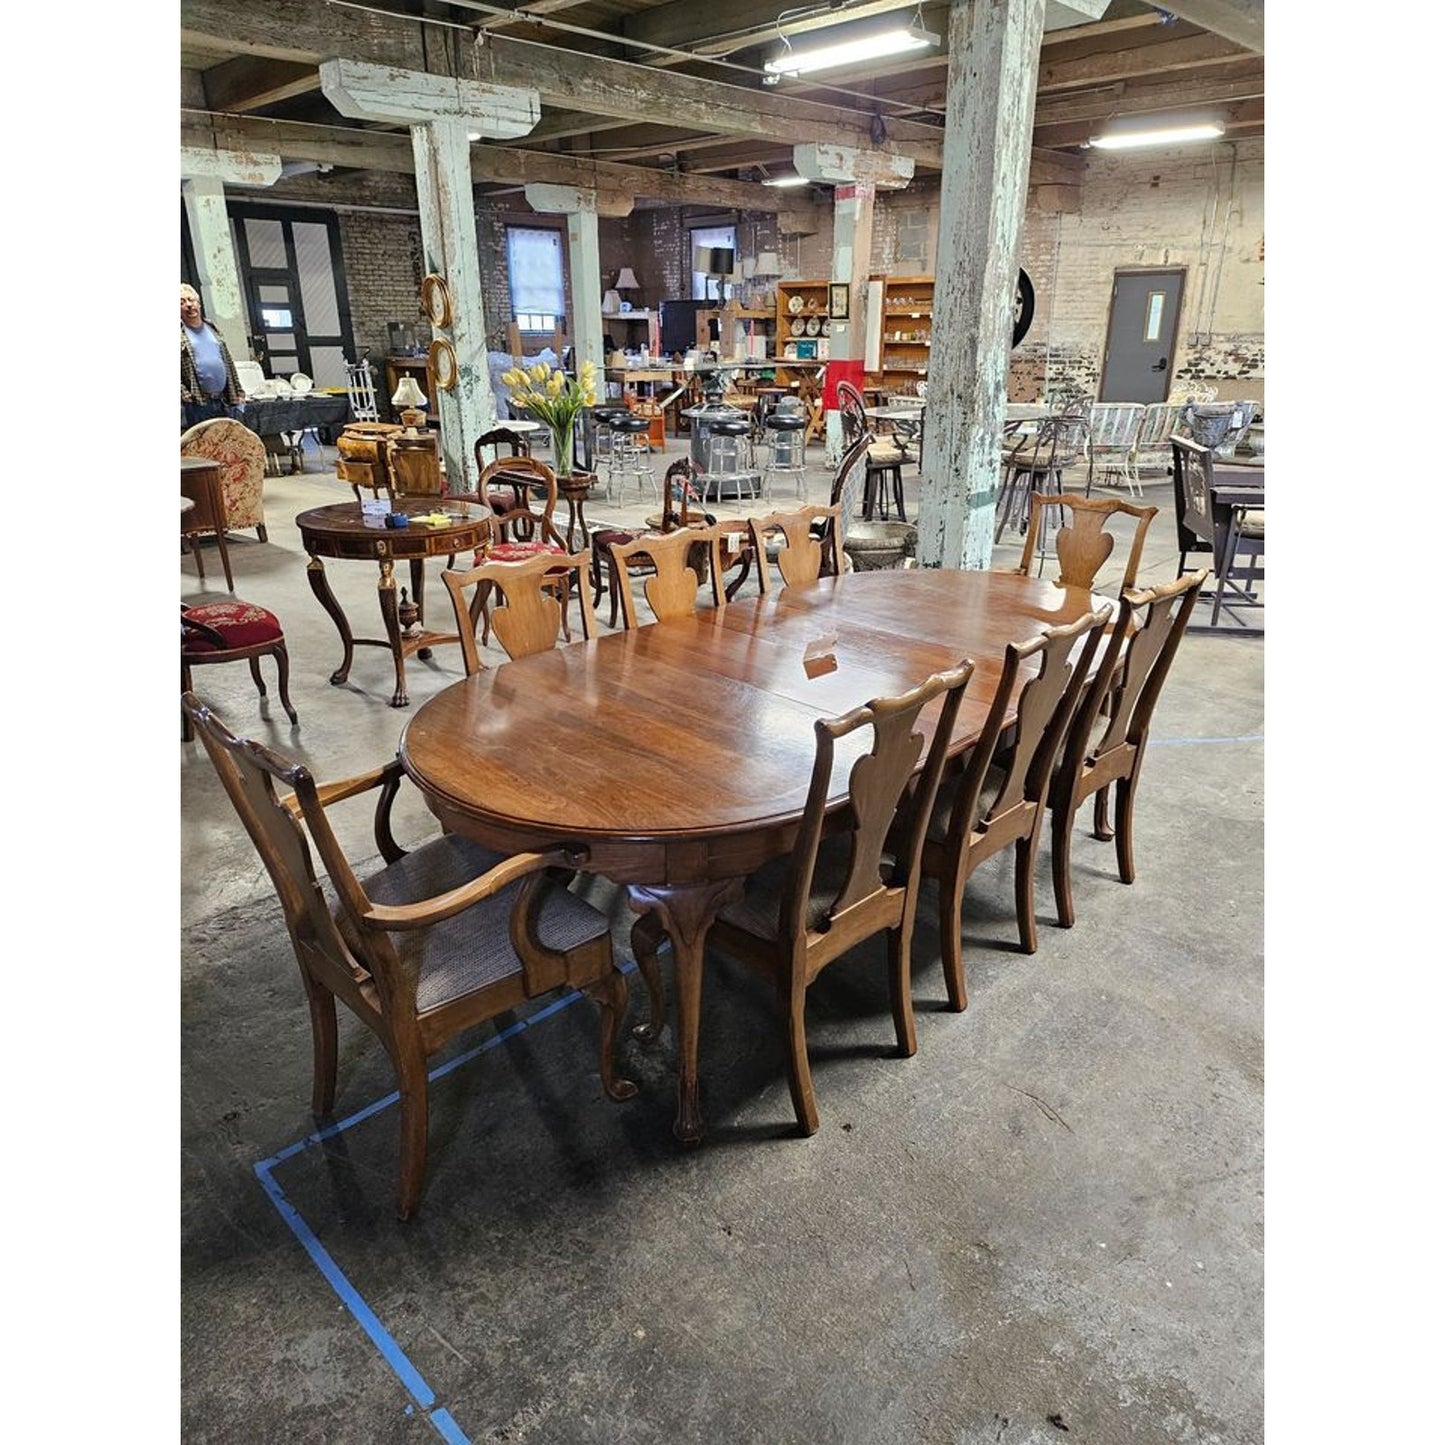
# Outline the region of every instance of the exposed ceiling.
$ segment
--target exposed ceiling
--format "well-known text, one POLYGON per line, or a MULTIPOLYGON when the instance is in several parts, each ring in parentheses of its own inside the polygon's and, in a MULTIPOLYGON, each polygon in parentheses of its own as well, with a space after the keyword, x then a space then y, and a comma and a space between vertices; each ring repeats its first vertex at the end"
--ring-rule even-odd
MULTIPOLYGON (((321 59, 338 56, 535 87, 542 97, 541 121, 530 134, 500 146, 477 144, 473 175, 484 188, 514 189, 524 180, 588 181, 639 196, 742 204, 760 178, 789 172, 794 141, 812 139, 875 143, 913 158, 920 178, 938 168, 947 74, 948 5, 910 0, 858 0, 790 7, 782 0, 442 0, 181 0, 182 134, 186 144, 246 146, 328 166, 339 200, 347 180, 371 169, 401 174, 411 168, 404 128, 347 121, 323 97, 316 66, 321 59), (830 71, 825 76, 766 84, 761 64, 787 41, 799 46, 834 28, 906 24, 915 18, 944 41, 937 50, 830 71)), ((1229 139, 1263 134, 1263 0, 1184 0, 1170 11, 1131 0, 1049 0, 1041 53, 1031 180, 1049 182, 1078 175, 1080 148, 1112 117, 1210 112, 1223 122, 1229 139)))

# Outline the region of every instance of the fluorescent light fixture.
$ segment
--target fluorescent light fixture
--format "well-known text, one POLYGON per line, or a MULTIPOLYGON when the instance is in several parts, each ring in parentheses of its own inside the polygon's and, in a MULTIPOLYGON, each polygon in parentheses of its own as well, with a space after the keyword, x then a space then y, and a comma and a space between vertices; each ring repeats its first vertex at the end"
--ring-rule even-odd
POLYGON ((482 138, 482 134, 479 132, 472 132, 470 130, 467 134, 467 138, 469 142, 479 142, 482 138))
POLYGON ((775 76, 794 76, 938 46, 940 37, 915 26, 892 28, 811 49, 786 49, 774 58, 764 62, 764 69, 775 76))
POLYGON ((1183 125, 1155 127, 1149 129, 1123 130, 1089 138, 1089 147, 1109 150, 1128 149, 1214 139, 1224 134, 1224 127, 1216 121, 1183 125))
POLYGON ((762 184, 766 186, 782 188, 803 186, 809 184, 808 178, 800 175, 788 175, 790 176, 771 177, 764 180, 762 184))

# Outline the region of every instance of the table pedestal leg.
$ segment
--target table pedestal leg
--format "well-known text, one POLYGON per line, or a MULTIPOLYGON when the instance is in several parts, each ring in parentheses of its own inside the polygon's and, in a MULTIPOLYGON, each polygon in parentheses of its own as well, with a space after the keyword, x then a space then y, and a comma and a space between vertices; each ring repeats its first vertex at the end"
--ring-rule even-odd
POLYGON ((348 677, 354 654, 353 636, 346 616, 330 589, 323 564, 319 557, 313 556, 308 564, 307 570, 308 580, 314 594, 337 627, 343 647, 343 658, 341 664, 329 678, 332 685, 342 685, 348 677))
POLYGON ((392 558, 384 558, 379 562, 380 574, 378 586, 379 604, 389 644, 393 655, 396 675, 396 688, 390 704, 394 707, 404 707, 409 705, 409 696, 406 686, 402 636, 398 613, 396 584, 393 573, 394 564, 392 558))
POLYGON ((576 538, 580 532, 580 545, 586 546, 588 537, 585 515, 585 504, 595 477, 589 473, 574 473, 570 477, 558 479, 558 492, 568 507, 568 520, 566 532, 566 545, 569 552, 575 553, 579 544, 576 538))
MULTIPOLYGON (((423 592, 425 571, 423 558, 412 558, 410 562, 412 597, 417 609, 416 627, 421 630, 425 630, 425 621, 423 592)), ((429 659, 432 653, 430 648, 418 649, 417 656, 423 660, 429 659)))
POLYGON ((692 885, 628 886, 630 906, 639 913, 654 912, 672 942, 677 1013, 678 1078, 678 1104, 674 1127, 675 1136, 684 1143, 695 1144, 703 1138, 704 1126, 699 1101, 698 1072, 698 1042, 706 933, 721 906, 742 894, 743 880, 736 878, 692 885))

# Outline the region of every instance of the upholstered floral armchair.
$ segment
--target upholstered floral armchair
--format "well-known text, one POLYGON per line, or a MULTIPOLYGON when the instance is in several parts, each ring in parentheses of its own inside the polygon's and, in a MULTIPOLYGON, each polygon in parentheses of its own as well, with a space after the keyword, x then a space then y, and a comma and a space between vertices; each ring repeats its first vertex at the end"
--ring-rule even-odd
POLYGON ((217 463, 220 470, 226 517, 225 524, 228 530, 254 527, 260 540, 267 541, 262 495, 266 464, 266 451, 260 437, 239 422, 228 418, 214 418, 199 423, 185 431, 181 438, 181 455, 204 457, 217 463))

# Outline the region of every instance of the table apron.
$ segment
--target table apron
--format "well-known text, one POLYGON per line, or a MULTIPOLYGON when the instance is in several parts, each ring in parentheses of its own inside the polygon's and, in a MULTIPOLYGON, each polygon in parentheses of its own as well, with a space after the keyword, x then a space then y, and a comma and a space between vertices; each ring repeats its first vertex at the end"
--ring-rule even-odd
POLYGON ((508 854, 570 844, 587 850, 583 871, 603 876, 616 883, 655 886, 680 886, 747 876, 767 861, 791 850, 797 831, 796 823, 703 839, 669 840, 640 840, 589 838, 567 830, 509 825, 478 816, 422 788, 427 804, 444 828, 481 845, 508 854))

